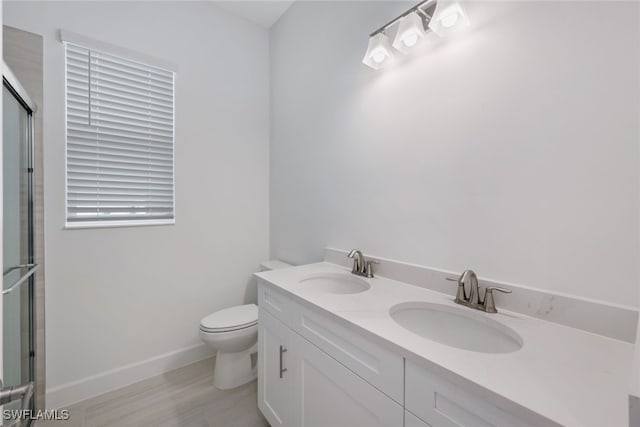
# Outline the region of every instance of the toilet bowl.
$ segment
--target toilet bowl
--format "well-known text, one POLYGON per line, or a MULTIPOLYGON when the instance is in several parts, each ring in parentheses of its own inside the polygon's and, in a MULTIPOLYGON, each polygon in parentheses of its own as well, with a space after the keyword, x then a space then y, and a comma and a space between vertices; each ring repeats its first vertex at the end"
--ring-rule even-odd
POLYGON ((218 311, 202 319, 200 326, 200 336, 202 340, 216 350, 213 385, 219 389, 231 389, 247 383, 255 379, 257 374, 257 367, 250 356, 257 352, 258 316, 258 307, 254 304, 248 304, 228 308, 218 311))
MULTIPOLYGON (((200 336, 202 340, 216 350, 213 385, 217 388, 224 390, 240 386, 256 379, 257 375, 257 357, 251 357, 257 353, 258 323, 258 307, 254 303, 226 308, 218 311, 203 318, 200 323, 200 336)), ((290 267, 291 265, 275 260, 261 264, 261 271, 290 267)))

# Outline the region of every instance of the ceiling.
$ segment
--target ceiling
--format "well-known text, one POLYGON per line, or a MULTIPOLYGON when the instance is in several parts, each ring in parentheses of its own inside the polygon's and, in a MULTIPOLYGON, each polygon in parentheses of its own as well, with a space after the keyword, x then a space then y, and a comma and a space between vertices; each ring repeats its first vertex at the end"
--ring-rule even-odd
POLYGON ((245 18, 265 28, 269 28, 279 19, 295 0, 260 0, 262 1, 229 0, 223 1, 213 0, 216 5, 234 14, 245 18))

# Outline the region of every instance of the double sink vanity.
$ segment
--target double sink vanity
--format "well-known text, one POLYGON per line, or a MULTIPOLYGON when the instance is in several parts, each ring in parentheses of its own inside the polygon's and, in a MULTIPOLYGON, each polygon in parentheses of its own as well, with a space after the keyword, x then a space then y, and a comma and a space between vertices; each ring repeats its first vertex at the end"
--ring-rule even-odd
POLYGON ((336 427, 375 426, 437 427, 442 426, 622 426, 626 425, 626 384, 633 346, 628 343, 495 307, 494 297, 481 297, 474 273, 468 271, 460 277, 456 294, 453 287, 450 295, 383 277, 371 277, 373 269, 361 256, 354 258, 354 268, 323 262, 257 274, 259 306, 258 404, 271 426, 331 426, 336 427))

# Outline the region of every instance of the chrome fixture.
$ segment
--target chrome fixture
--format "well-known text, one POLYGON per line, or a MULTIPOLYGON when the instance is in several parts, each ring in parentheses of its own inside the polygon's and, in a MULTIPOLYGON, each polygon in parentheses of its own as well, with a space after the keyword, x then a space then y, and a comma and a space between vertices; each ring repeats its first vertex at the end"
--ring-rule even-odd
POLYGON ((472 270, 465 270, 458 279, 449 277, 445 280, 457 282, 458 286, 454 302, 465 306, 471 308, 483 311, 489 313, 497 313, 493 294, 493 290, 505 293, 512 293, 510 289, 494 286, 490 286, 486 288, 484 298, 480 299, 478 281, 476 273, 472 270), (466 283, 469 283, 469 295, 467 298, 466 289, 466 283))
POLYGON ((13 271, 17 269, 25 268, 29 268, 29 270, 10 286, 2 291, 2 295, 5 295, 20 287, 24 283, 28 281, 34 274, 38 269, 38 265, 34 263, 30 264, 24 264, 15 266, 10 268, 5 271, 4 276, 9 272, 13 271))
POLYGON ((349 252, 348 257, 353 259, 353 267, 351 273, 356 275, 365 277, 370 278, 374 277, 372 270, 372 264, 379 264, 379 262, 374 260, 366 260, 360 250, 354 249, 349 252))
MULTIPOLYGON (((2 387, 2 381, 0 381, 0 406, 7 404, 20 399, 22 403, 21 411, 27 411, 30 406, 30 401, 33 394, 33 381, 19 386, 12 386, 2 387)), ((22 420, 19 418, 5 426, 9 427, 16 427, 21 424, 22 420)), ((24 425, 27 425, 28 421, 24 420, 24 425)))
POLYGON ((22 104, 32 113, 36 112, 38 107, 29 95, 6 62, 2 61, 2 75, 3 81, 20 102, 22 104))
POLYGON ((459 0, 424 0, 371 33, 369 37, 368 47, 362 62, 373 69, 379 69, 387 63, 394 57, 393 49, 406 54, 430 31, 441 37, 447 36, 458 27, 467 26, 469 22, 466 12, 459 0), (393 43, 392 45, 386 32, 398 23, 393 43))
POLYGON ((279 345, 279 378, 283 379, 283 375, 287 370, 288 369, 283 367, 284 363, 284 353, 288 351, 287 350, 283 345, 279 345))

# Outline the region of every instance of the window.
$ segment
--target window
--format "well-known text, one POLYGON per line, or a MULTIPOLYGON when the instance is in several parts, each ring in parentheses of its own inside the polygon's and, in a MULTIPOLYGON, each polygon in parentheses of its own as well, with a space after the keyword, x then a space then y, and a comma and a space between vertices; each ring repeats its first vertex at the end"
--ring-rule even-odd
POLYGON ((70 42, 65 40, 66 58, 66 227, 169 224, 174 222, 174 72, 70 42))

